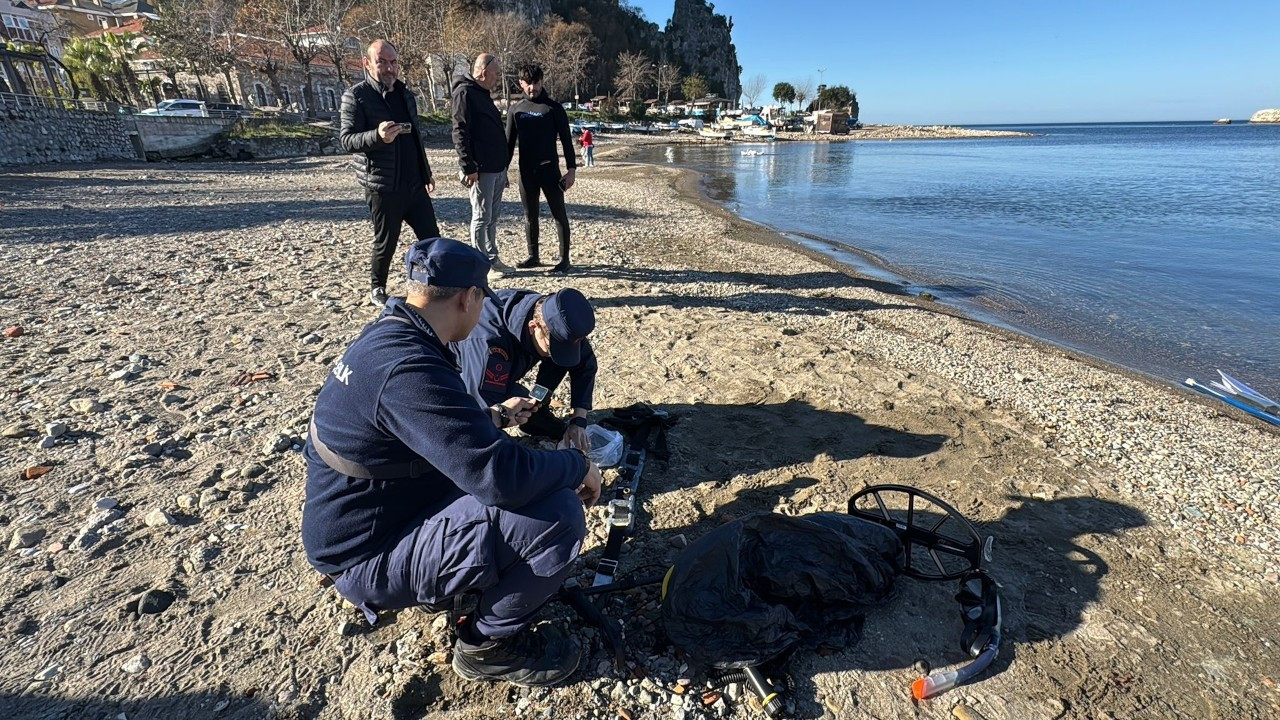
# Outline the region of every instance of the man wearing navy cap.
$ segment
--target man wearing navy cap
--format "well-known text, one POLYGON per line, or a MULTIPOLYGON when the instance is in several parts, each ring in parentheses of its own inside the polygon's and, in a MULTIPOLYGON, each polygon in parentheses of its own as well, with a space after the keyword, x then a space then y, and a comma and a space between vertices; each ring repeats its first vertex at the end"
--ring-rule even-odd
POLYGON ((576 668, 581 654, 577 642, 552 624, 530 628, 536 612, 567 578, 585 535, 584 505, 592 505, 600 495, 600 471, 578 450, 530 450, 500 430, 527 421, 535 404, 524 398, 509 398, 484 408, 466 390, 450 345, 471 335, 492 292, 487 285, 488 259, 477 250, 453 240, 435 238, 417 242, 408 252, 408 298, 391 298, 378 321, 366 327, 338 361, 319 392, 305 452, 308 473, 302 523, 303 542, 311 565, 333 578, 338 591, 376 623, 377 611, 436 604, 463 594, 478 595, 478 607, 458 630, 452 664, 458 675, 470 680, 503 680, 522 686, 551 685, 567 679, 576 668))
POLYGON ((595 327, 594 309, 577 289, 567 288, 546 296, 527 290, 501 290, 485 303, 480 322, 469 338, 454 345, 461 364, 463 378, 468 390, 482 407, 516 398, 529 398, 529 392, 520 382, 536 364, 538 368, 535 382, 553 392, 567 374, 570 379, 571 416, 567 423, 554 417, 546 403, 541 404, 529 422, 520 427, 528 434, 568 440, 574 448, 589 449, 586 416, 591 408, 598 365, 588 337, 595 327))

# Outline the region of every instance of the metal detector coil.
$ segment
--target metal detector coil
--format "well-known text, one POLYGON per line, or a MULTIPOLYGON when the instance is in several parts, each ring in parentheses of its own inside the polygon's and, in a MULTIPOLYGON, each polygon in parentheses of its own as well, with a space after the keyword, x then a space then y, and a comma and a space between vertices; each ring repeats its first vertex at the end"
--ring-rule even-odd
POLYGON ((903 543, 905 556, 904 574, 918 579, 931 581, 960 579, 970 571, 981 567, 984 554, 984 542, 970 522, 955 508, 933 495, 909 486, 887 484, 868 487, 853 495, 848 504, 848 514, 891 528, 896 532, 903 543), (921 567, 916 550, 921 551, 931 559, 934 567, 921 567), (964 560, 965 565, 944 562, 944 555, 964 560), (906 497, 901 502, 886 502, 886 498, 893 500, 900 495, 906 497), (931 517, 930 509, 939 511, 936 521, 931 517))
POLYGON ((964 667, 954 671, 936 673, 916 680, 912 686, 912 696, 917 701, 932 697, 972 680, 992 663, 1000 650, 1002 615, 997 583, 982 568, 982 561, 990 559, 991 537, 984 541, 968 520, 949 504, 930 494, 914 488, 898 485, 879 485, 866 488, 854 495, 849 502, 848 511, 851 515, 889 527, 897 533, 903 544, 905 556, 904 573, 917 579, 933 581, 960 579, 960 583, 956 598, 964 626, 960 640, 961 648, 974 659, 964 667), (916 564, 917 551, 931 559, 934 566, 916 564), (945 558, 958 558, 961 562, 952 561, 950 568, 945 558), (929 510, 936 512, 941 517, 934 521, 929 510))

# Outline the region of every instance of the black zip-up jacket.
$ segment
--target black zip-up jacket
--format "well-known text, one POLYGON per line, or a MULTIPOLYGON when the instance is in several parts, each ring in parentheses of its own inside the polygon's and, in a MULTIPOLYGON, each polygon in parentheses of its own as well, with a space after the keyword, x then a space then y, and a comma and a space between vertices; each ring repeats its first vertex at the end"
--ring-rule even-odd
POLYGON ((490 92, 479 85, 470 74, 459 74, 455 79, 452 89, 453 125, 453 140, 463 174, 505 172, 509 162, 502 119, 492 99, 490 92))
POLYGON ((343 95, 340 113, 340 144, 346 152, 364 156, 356 162, 357 179, 360 185, 376 192, 390 192, 407 189, 396 187, 400 175, 398 166, 400 154, 395 142, 412 141, 417 149, 414 155, 419 161, 420 176, 425 184, 432 181, 432 173, 421 139, 416 100, 412 94, 399 79, 391 90, 377 80, 366 75, 365 80, 347 89, 343 95), (394 143, 384 143, 376 132, 380 122, 398 120, 388 102, 394 90, 400 90, 409 119, 414 128, 410 138, 405 138, 403 133, 394 143))
POLYGON ((530 172, 549 164, 559 170, 555 142, 559 136, 568 170, 576 168, 576 158, 567 115, 562 105, 549 97, 544 90, 537 97, 520 101, 509 110, 506 129, 508 160, 513 156, 518 143, 520 154, 520 168, 522 172, 530 172))

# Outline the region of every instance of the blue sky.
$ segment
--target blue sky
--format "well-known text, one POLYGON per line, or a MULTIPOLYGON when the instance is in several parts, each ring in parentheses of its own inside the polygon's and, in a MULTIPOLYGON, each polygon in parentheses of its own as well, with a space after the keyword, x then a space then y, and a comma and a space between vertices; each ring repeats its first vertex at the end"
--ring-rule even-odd
MULTIPOLYGON (((1147 0, 1075 1, 864 3, 802 0, 719 0, 715 11, 732 17, 743 81, 758 72, 766 77, 768 96, 774 83, 808 77, 831 85, 846 84, 858 93, 863 123, 951 124, 1243 119, 1259 109, 1280 107, 1280 0, 1230 1, 1147 0)), ((650 20, 664 27, 675 0, 631 0, 650 20)))

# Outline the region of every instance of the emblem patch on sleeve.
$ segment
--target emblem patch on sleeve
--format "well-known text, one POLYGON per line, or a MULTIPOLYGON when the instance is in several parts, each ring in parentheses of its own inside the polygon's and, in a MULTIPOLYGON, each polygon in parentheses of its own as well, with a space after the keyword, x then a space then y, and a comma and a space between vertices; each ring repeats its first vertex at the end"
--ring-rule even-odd
POLYGON ((489 390, 498 390, 505 391, 509 381, 511 368, 508 354, 505 349, 495 346, 490 346, 489 356, 487 361, 482 384, 482 389, 489 390))

